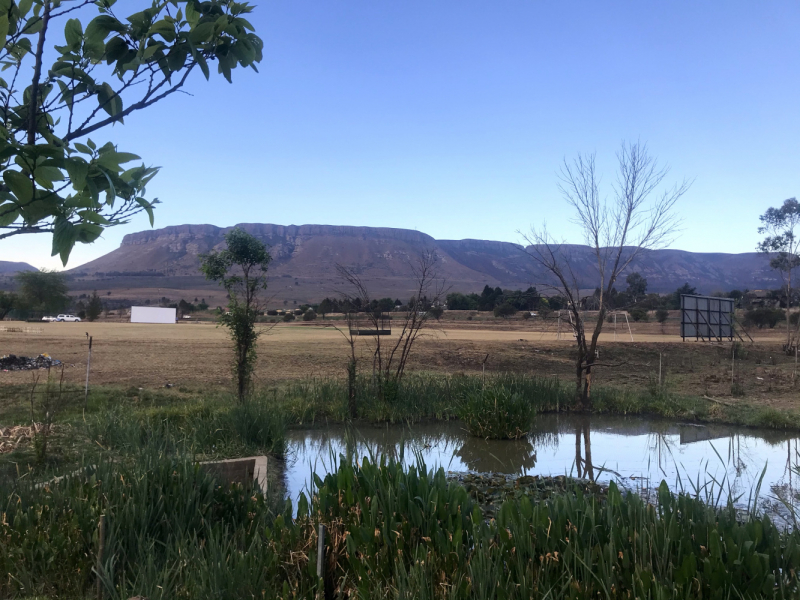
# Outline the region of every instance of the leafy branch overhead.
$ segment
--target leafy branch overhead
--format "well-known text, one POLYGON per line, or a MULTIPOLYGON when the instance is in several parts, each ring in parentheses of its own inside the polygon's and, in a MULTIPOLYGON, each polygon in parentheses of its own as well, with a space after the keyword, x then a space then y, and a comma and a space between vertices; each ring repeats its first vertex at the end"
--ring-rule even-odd
POLYGON ((96 144, 90 137, 182 89, 191 73, 199 70, 208 80, 212 63, 229 82, 236 66, 256 68, 262 57, 262 42, 245 16, 253 10, 250 4, 228 0, 187 0, 153 1, 148 9, 123 17, 114 10, 128 3, 105 0, 0 0, 0 167, 3 181, 0 185, 0 239, 26 233, 53 233, 53 255, 59 254, 65 265, 75 242, 90 243, 99 238, 105 228, 127 222, 135 214, 146 211, 152 224, 155 199, 147 199, 146 186, 159 169, 145 166, 138 155, 121 151, 111 142, 96 144), (48 69, 43 64, 45 56, 52 56, 56 57, 48 69), (97 11, 93 19, 76 18, 97 11))

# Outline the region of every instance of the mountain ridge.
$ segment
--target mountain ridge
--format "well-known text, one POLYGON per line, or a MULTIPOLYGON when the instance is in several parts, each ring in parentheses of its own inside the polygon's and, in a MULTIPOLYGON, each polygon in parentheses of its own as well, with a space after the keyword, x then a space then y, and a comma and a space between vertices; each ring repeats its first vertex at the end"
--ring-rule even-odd
MULTIPOLYGON (((424 248, 436 251, 440 259, 440 270, 454 291, 480 291, 484 286, 516 288, 545 283, 550 279, 517 245, 509 242, 476 239, 438 240, 423 232, 397 228, 308 224, 291 225, 245 223, 236 225, 269 244, 273 260, 270 270, 272 278, 293 278, 293 285, 276 285, 278 297, 300 301, 316 301, 342 286, 334 270, 335 263, 357 268, 376 295, 402 296, 413 288, 413 276, 408 263, 424 248)), ((185 224, 127 234, 118 248, 105 255, 68 271, 77 280, 108 283, 111 290, 113 278, 124 279, 125 288, 136 289, 136 276, 152 275, 159 278, 159 288, 185 288, 190 280, 200 286, 199 255, 224 246, 224 234, 234 228, 203 224, 185 224)), ((624 278, 628 273, 637 271, 647 278, 650 291, 670 292, 686 282, 707 294, 717 290, 774 288, 780 285, 780 275, 771 269, 765 257, 757 253, 696 253, 675 249, 646 251, 622 276, 618 288, 625 288, 624 278)), ((568 244, 561 247, 573 256, 573 263, 582 287, 596 288, 596 269, 591 249, 584 245, 568 244)))

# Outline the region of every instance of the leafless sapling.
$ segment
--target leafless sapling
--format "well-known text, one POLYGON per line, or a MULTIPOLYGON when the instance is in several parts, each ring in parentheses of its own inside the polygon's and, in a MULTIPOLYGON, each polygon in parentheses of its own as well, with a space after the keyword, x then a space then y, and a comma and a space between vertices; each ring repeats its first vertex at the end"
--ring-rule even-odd
POLYGON ((425 329, 430 326, 431 307, 441 305, 447 291, 445 283, 438 270, 439 260, 434 250, 424 250, 415 258, 408 262, 414 284, 413 294, 404 308, 395 314, 389 315, 374 303, 367 286, 356 269, 337 265, 337 270, 341 278, 349 284, 350 292, 344 295, 351 305, 362 307, 366 327, 372 339, 373 371, 381 400, 394 401, 414 345, 425 329), (392 327, 392 335, 383 341, 383 332, 392 327))
POLYGON ((690 182, 686 180, 667 188, 660 188, 669 170, 649 154, 646 145, 637 142, 632 144, 623 143, 617 154, 618 173, 609 198, 601 195, 594 154, 578 155, 572 162, 565 160, 559 175, 559 188, 565 200, 573 210, 574 221, 581 229, 586 243, 592 251, 596 269, 596 285, 589 285, 578 278, 576 258, 570 247, 555 241, 545 226, 534 228, 524 237, 528 244, 524 251, 549 276, 551 287, 566 298, 577 346, 575 365, 577 402, 584 408, 591 407, 592 369, 602 364, 597 361, 597 346, 607 310, 607 300, 616 281, 625 270, 646 251, 669 245, 677 231, 679 222, 673 210, 677 201, 689 190, 690 182), (587 333, 580 301, 580 287, 598 287, 598 315, 593 331, 587 333))

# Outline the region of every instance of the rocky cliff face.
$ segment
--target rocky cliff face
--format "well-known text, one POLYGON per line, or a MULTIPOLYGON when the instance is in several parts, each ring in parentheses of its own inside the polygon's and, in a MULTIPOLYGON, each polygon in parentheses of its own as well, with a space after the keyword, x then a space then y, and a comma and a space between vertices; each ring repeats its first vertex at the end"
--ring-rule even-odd
MULTIPOLYGON (((288 277, 312 281, 322 296, 336 284, 335 264, 358 268, 362 277, 393 289, 409 289, 411 274, 410 261, 423 249, 435 250, 441 259, 441 273, 456 291, 480 291, 484 285, 516 288, 544 282, 547 278, 520 247, 511 243, 481 240, 437 240, 421 232, 401 229, 319 225, 243 224, 239 226, 268 244, 274 260, 271 271, 273 277, 288 277)), ((107 277, 111 274, 153 273, 172 278, 198 277, 199 255, 224 246, 224 233, 231 229, 207 225, 181 225, 126 235, 119 249, 74 269, 72 273, 81 273, 91 277, 107 277)), ((694 253, 677 250, 660 250, 644 254, 633 268, 647 278, 650 291, 671 291, 687 282, 704 292, 737 288, 773 288, 780 285, 779 275, 770 269, 765 258, 757 254, 694 253)), ((578 245, 564 246, 564 251, 570 253, 582 286, 589 288, 596 287, 596 271, 594 258, 589 248, 578 245)), ((625 288, 624 277, 618 288, 625 288)))

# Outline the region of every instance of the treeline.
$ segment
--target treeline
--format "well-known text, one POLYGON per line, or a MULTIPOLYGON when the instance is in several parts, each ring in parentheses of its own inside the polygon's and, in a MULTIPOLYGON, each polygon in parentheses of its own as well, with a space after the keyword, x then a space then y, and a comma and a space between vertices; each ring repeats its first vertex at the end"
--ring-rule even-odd
MULTIPOLYGON (((446 306, 448 310, 492 311, 497 316, 508 316, 519 311, 540 311, 545 314, 567 308, 567 300, 559 295, 543 297, 533 285, 525 290, 511 290, 491 287, 486 285, 481 293, 464 293, 456 292, 448 294, 446 298, 446 306)), ((612 289, 610 295, 604 298, 607 310, 619 310, 636 311, 637 315, 652 311, 680 309, 681 296, 697 294, 697 289, 686 283, 670 294, 648 293, 647 279, 638 273, 632 273, 625 280, 627 287, 623 290, 612 289)), ((600 303, 600 289, 596 288, 594 294, 581 298, 581 310, 598 310, 600 303)), ((729 292, 716 292, 714 296, 733 298, 740 304, 748 298, 748 291, 733 290, 729 292)), ((781 291, 775 291, 776 297, 781 291)))
POLYGON ((504 290, 499 287, 492 288, 486 284, 481 294, 474 293, 466 294, 457 292, 448 294, 446 298, 446 305, 448 310, 467 310, 492 311, 505 305, 514 311, 525 310, 538 310, 543 300, 536 288, 531 286, 526 290, 504 290))
POLYGON ((374 299, 366 305, 360 298, 331 298, 327 297, 318 304, 304 305, 308 306, 324 317, 326 314, 339 313, 356 313, 360 312, 387 313, 394 311, 405 311, 412 307, 425 312, 435 308, 425 295, 418 302, 415 297, 404 303, 399 299, 393 299, 389 297, 374 299))

